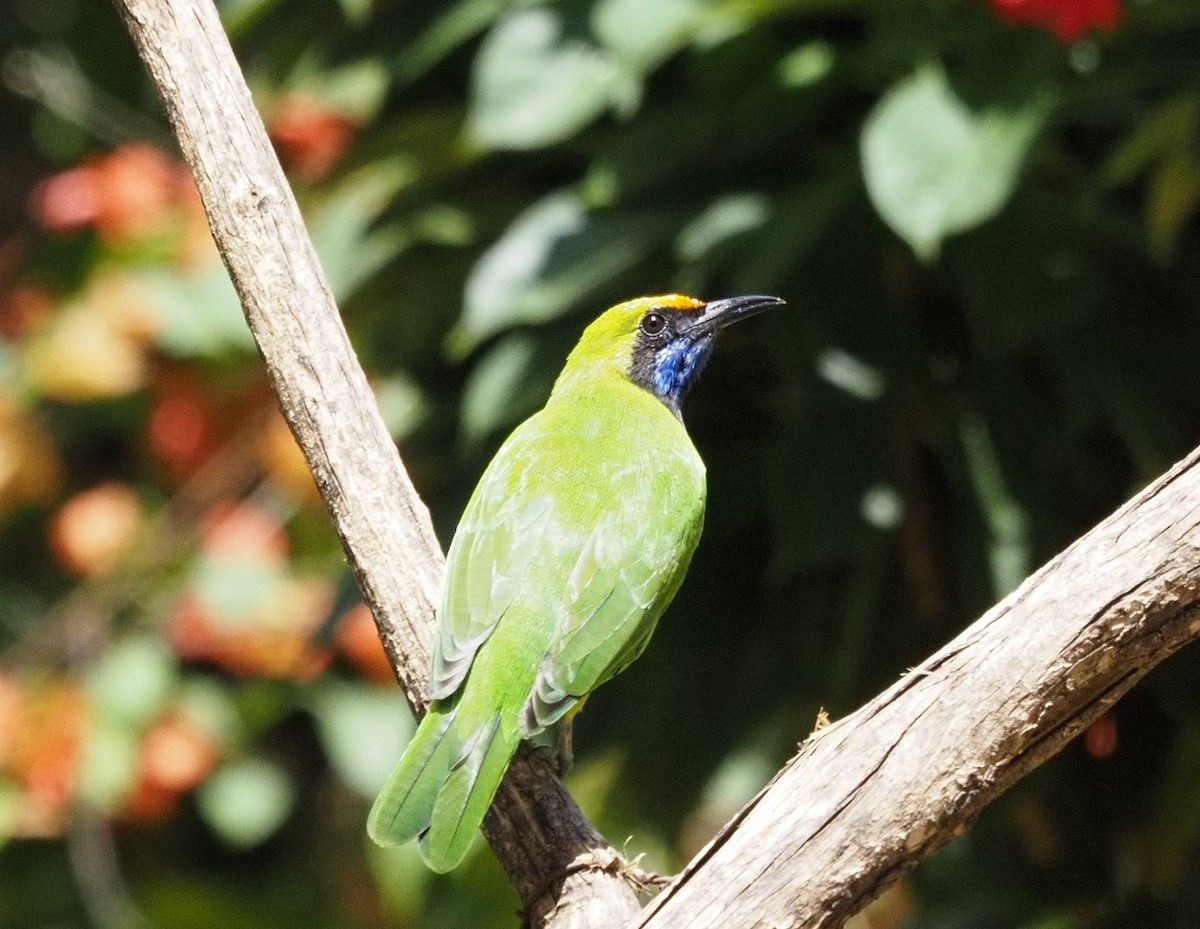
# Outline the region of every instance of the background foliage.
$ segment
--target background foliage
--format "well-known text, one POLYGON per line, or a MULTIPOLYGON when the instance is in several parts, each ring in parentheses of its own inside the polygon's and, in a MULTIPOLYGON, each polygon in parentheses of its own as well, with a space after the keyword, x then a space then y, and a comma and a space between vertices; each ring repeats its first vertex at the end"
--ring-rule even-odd
MULTIPOLYGON (((227 0, 220 6, 405 460, 446 541, 476 477, 508 429, 539 405, 583 324, 604 306, 641 292, 780 293, 790 306, 729 334, 686 413, 711 472, 708 529, 689 578, 647 654, 580 717, 572 789, 611 839, 664 871, 678 868, 789 755, 824 706, 836 718, 896 678, 1196 443, 1199 421, 1200 8, 1191 0, 618 0, 524 3, 495 0, 227 0)), ((0 661, 0 926, 513 926, 517 901, 485 848, 453 875, 432 879, 409 848, 385 854, 364 842, 365 807, 400 751, 411 726, 303 465, 278 415, 188 179, 115 12, 85 0, 13 0, 0 18, 0 661)), ((861 916, 869 926, 1041 927, 1194 926, 1200 918, 1200 655, 1187 652, 1153 675, 1075 745, 986 813, 971 831, 861 916)))

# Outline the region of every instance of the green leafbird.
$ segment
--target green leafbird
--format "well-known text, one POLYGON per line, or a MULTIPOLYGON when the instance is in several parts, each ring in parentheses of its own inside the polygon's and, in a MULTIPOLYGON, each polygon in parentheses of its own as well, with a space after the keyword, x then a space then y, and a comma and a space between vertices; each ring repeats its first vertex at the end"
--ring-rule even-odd
POLYGON ((395 845, 418 836, 426 863, 437 872, 452 870, 462 860, 520 741, 557 724, 564 728, 591 691, 623 670, 640 654, 683 578, 701 532, 705 500, 705 468, 681 421, 681 403, 711 354, 717 332, 733 322, 784 301, 772 296, 746 296, 707 302, 679 295, 635 299, 609 309, 589 326, 569 357, 545 407, 513 432, 487 467, 465 511, 449 551, 433 656, 429 711, 371 810, 367 831, 378 844, 395 845))

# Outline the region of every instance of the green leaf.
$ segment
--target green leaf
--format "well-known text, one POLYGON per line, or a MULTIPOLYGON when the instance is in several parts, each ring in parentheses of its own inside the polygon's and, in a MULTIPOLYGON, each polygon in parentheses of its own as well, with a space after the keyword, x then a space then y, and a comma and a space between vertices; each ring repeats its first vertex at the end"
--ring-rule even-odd
POLYGON ((162 316, 164 326, 158 337, 159 347, 168 354, 186 358, 222 358, 234 353, 250 353, 255 344, 242 312, 241 305, 224 266, 216 261, 197 273, 183 273, 162 268, 147 269, 134 273, 149 294, 153 308, 162 316))
POLYGON ((116 810, 133 788, 137 777, 139 734, 125 723, 101 716, 95 725, 90 727, 85 737, 79 779, 79 795, 88 805, 100 810, 111 811, 116 810))
POLYGON ((197 805, 203 819, 230 846, 236 848, 250 848, 269 838, 285 821, 294 804, 295 792, 286 774, 276 766, 260 759, 250 759, 225 765, 211 776, 197 791, 197 805))
POLYGON ((198 596, 214 618, 235 625, 259 615, 277 597, 283 577, 278 565, 251 561, 241 561, 229 557, 201 556, 193 568, 192 581, 198 596))
POLYGON ((822 81, 832 70, 836 62, 836 54, 833 46, 826 42, 817 40, 804 44, 782 58, 779 62, 777 70, 781 84, 786 87, 793 88, 809 87, 822 81))
POLYGON ((244 731, 234 696, 227 687, 214 678, 197 674, 190 674, 185 679, 179 689, 174 708, 181 716, 210 734, 221 744, 227 746, 238 744, 243 739, 244 731))
POLYGON ((394 439, 398 440, 406 437, 421 424, 427 413, 427 405, 419 386, 405 375, 398 374, 375 382, 373 388, 380 414, 389 433, 394 439))
POLYGON ((974 113, 957 97, 940 69, 927 66, 889 91, 869 115, 861 135, 861 153, 867 189, 874 206, 885 221, 924 260, 933 260, 946 236, 971 229, 994 216, 1006 204, 1016 185, 1022 165, 1048 109, 1046 99, 1036 99, 1017 109, 993 108, 974 113))
POLYGON ((426 890, 432 875, 421 859, 418 845, 415 841, 399 846, 385 848, 368 841, 366 845, 366 858, 368 866, 379 890, 380 896, 390 911, 398 917, 400 925, 421 925, 421 916, 426 890))
POLYGON ((415 728, 411 714, 398 691, 392 688, 385 690, 361 684, 353 684, 331 680, 321 687, 311 705, 321 740, 332 766, 342 781, 364 798, 373 798, 383 785, 399 759, 415 728))
POLYGON ((996 448, 986 424, 976 416, 964 414, 959 423, 959 431, 969 475, 989 531, 988 550, 994 594, 999 600, 1018 586, 1029 573, 1032 550, 1028 517, 1008 488, 996 448))
POLYGON ((548 264, 554 247, 565 238, 582 230, 585 224, 585 211, 577 194, 560 190, 547 196, 520 214, 497 242, 490 247, 471 271, 464 294, 465 313, 454 338, 465 352, 488 336, 516 322, 536 320, 536 315, 525 310, 524 303, 529 290, 548 264))
POLYGON ((468 132, 473 141, 484 148, 524 150, 544 147, 568 138, 610 108, 630 111, 640 96, 640 85, 613 56, 580 37, 564 35, 565 25, 558 11, 545 5, 517 11, 500 20, 489 32, 476 59, 472 93, 467 120, 468 132))
POLYGON ((709 204, 706 210, 683 229, 676 240, 676 251, 680 259, 686 262, 696 261, 726 239, 759 227, 766 221, 770 213, 770 204, 765 196, 755 193, 731 193, 719 197, 709 204))
POLYGON ((247 31, 279 5, 279 0, 220 0, 218 6, 223 24, 231 37, 236 37, 247 31))
POLYGON ((178 669, 172 653, 157 639, 145 635, 121 641, 110 647, 88 672, 86 689, 94 711, 100 718, 124 723, 134 727, 144 726, 160 714, 176 684, 178 669))
POLYGON ((466 41, 485 28, 502 14, 508 6, 509 0, 461 0, 453 4, 409 45, 401 50, 395 66, 397 80, 403 82, 415 80, 466 41))
POLYGON ((1168 101, 1150 112, 1108 158, 1102 169, 1102 177, 1107 184, 1116 185, 1128 183, 1150 170, 1156 162, 1191 150, 1200 124, 1200 100, 1188 95, 1168 101))
POLYGON ((417 173, 412 161, 400 155, 384 160, 372 162, 368 167, 350 176, 314 213, 309 223, 313 242, 332 293, 340 300, 346 299, 355 289, 401 250, 403 241, 383 230, 373 228, 374 221, 392 201, 396 193, 416 179, 417 173))
POLYGON ((511 427, 514 423, 512 401, 526 380, 536 356, 536 345, 534 340, 523 334, 514 334, 497 343, 473 369, 465 387, 461 410, 463 436, 469 442, 477 441, 505 427, 511 427))
POLYGON ((1200 152, 1189 152, 1165 159, 1152 176, 1149 183, 1146 210, 1147 235, 1153 252, 1163 260, 1168 259, 1182 233, 1200 205, 1200 152))
POLYGON ((514 325, 544 322, 559 316, 584 297, 646 256, 674 225, 674 217, 658 213, 613 210, 592 214, 586 212, 578 194, 561 190, 544 198, 517 218, 501 238, 481 258, 471 272, 466 287, 464 316, 451 337, 451 351, 463 355, 487 338, 514 325))
POLYGON ((594 34, 604 45, 630 64, 644 71, 660 63, 689 41, 702 4, 697 0, 656 0, 652 4, 641 0, 599 0, 592 10, 591 27, 594 34))
POLYGON ((5 777, 0 777, 0 848, 1 850, 13 834, 19 822, 24 804, 23 792, 17 784, 5 777))
MULTIPOLYGON (((286 85, 289 92, 311 97, 342 115, 361 122, 369 121, 378 111, 386 96, 390 77, 385 63, 377 58, 364 58, 333 67, 317 55, 311 55, 298 62, 286 85)), ((370 0, 341 0, 348 17, 356 15, 351 7, 368 7, 370 0)))
POLYGON ((339 0, 340 5, 347 20, 351 25, 360 26, 368 20, 371 14, 372 0, 339 0))

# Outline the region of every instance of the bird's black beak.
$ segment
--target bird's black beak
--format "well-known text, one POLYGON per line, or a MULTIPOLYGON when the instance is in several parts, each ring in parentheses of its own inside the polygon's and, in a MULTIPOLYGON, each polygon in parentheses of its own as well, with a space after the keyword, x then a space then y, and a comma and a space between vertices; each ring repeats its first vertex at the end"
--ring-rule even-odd
POLYGON ((775 296, 752 295, 727 298, 708 302, 705 306, 702 313, 690 328, 708 332, 715 332, 743 319, 775 306, 783 305, 785 301, 775 296))

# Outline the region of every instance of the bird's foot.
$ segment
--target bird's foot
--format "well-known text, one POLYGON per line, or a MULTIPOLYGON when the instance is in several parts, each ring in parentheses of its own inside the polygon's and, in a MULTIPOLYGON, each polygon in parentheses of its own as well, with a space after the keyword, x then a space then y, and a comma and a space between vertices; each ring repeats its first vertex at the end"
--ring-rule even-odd
POLYGON ((557 772, 560 778, 565 777, 573 767, 573 748, 572 725, 571 720, 567 719, 560 722, 556 728, 555 761, 557 772))
POLYGON ((652 887, 661 889, 669 884, 673 878, 641 868, 640 863, 644 855, 640 854, 631 860, 627 860, 612 848, 590 852, 576 859, 572 866, 574 871, 587 870, 602 871, 618 875, 633 887, 639 894, 644 893, 652 887))

